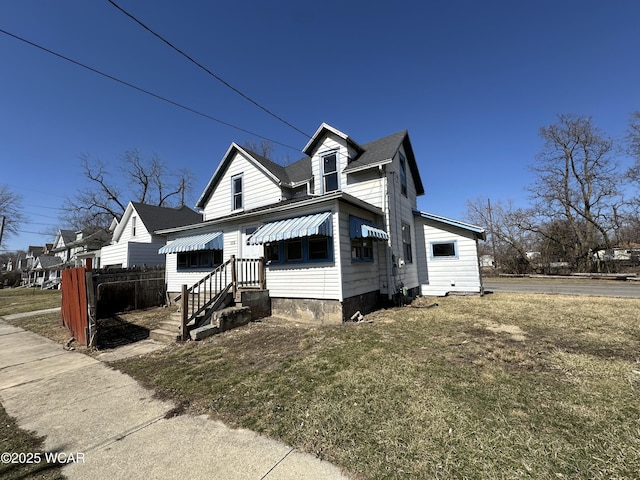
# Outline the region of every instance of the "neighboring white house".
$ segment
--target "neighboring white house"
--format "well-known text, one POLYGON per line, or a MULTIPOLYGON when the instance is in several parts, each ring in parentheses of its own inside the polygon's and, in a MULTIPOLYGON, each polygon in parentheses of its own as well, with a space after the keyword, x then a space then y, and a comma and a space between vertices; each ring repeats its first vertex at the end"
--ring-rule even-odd
POLYGON ((161 207, 130 201, 120 221, 112 222, 112 230, 113 234, 111 244, 101 248, 101 263, 103 268, 146 266, 165 265, 165 256, 158 253, 159 248, 166 244, 166 236, 154 234, 156 230, 178 227, 203 221, 201 215, 186 206, 178 208, 161 207))
POLYGON ((402 295, 445 294, 451 291, 482 292, 476 242, 485 232, 479 227, 417 211, 416 197, 425 193, 408 133, 404 131, 361 145, 342 132, 323 123, 302 151, 307 156, 285 168, 234 143, 230 146, 195 206, 204 212, 204 222, 158 232, 168 235, 168 244, 159 251, 165 254, 168 292, 179 292, 182 284, 192 285, 218 264, 234 255, 240 258, 263 258, 267 261, 266 280, 274 315, 332 321, 349 319, 356 311, 367 312, 402 295))

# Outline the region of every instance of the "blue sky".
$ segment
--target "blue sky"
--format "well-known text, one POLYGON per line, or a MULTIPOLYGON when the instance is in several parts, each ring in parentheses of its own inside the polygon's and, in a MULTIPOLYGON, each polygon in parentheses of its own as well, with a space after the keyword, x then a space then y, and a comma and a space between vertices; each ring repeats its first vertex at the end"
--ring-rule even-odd
MULTIPOLYGON (((531 177, 527 168, 541 149, 538 128, 554 123, 560 112, 592 116, 596 125, 614 137, 624 136, 630 112, 640 109, 640 2, 629 0, 607 2, 587 0, 485 1, 278 1, 192 2, 116 0, 118 4, 241 91, 310 135, 325 121, 362 143, 405 129, 409 131, 426 192, 417 205, 423 210, 463 220, 468 200, 483 197, 525 204, 531 177)), ((36 234, 60 225, 56 218, 66 196, 84 185, 79 158, 83 153, 110 163, 127 149, 139 148, 144 156, 159 155, 175 170, 186 166, 196 174, 193 205, 231 142, 244 143, 251 136, 165 103, 83 69, 0 33, 0 181, 22 195, 28 222, 6 245, 11 250, 53 241, 50 236, 36 234)), ((275 158, 297 160, 308 139, 247 102, 169 48, 107 2, 79 0, 0 1, 0 28, 150 91, 240 127, 297 148, 277 148, 275 158)))

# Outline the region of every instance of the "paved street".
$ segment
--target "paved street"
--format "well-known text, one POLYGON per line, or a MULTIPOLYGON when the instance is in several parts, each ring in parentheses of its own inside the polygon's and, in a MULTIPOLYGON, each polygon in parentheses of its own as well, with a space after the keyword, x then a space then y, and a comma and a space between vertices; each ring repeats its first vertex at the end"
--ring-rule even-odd
POLYGON ((486 292, 493 292, 547 293, 556 294, 617 297, 640 298, 640 282, 581 279, 558 279, 536 278, 514 278, 510 279, 486 278, 483 282, 486 292))

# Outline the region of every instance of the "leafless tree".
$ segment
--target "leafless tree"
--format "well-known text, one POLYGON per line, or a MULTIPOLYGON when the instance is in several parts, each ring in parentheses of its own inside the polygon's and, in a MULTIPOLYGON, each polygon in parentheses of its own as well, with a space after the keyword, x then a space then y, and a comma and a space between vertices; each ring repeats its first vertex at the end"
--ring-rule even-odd
POLYGON ((0 185, 0 217, 4 217, 4 224, 2 236, 0 240, 0 246, 6 244, 6 241, 9 236, 19 233, 21 223, 23 222, 25 218, 23 213, 22 204, 22 197, 18 194, 12 191, 8 185, 0 185))
POLYGON ((491 245, 494 261, 497 267, 504 271, 523 273, 536 267, 529 253, 532 249, 533 241, 531 232, 528 228, 530 212, 525 209, 515 207, 512 201, 506 202, 499 201, 492 204, 485 198, 479 198, 475 200, 467 202, 467 217, 470 222, 485 227, 488 232, 486 246, 491 245))
POLYGON ((113 218, 120 218, 124 212, 129 201, 139 202, 159 206, 175 207, 183 205, 190 199, 193 175, 187 168, 174 173, 168 170, 166 162, 155 155, 149 159, 144 159, 138 150, 126 150, 121 157, 119 164, 106 166, 101 160, 92 158, 85 154, 80 157, 82 172, 88 184, 74 195, 67 198, 68 209, 63 216, 64 221, 78 229, 90 226, 108 227, 113 218))
POLYGON ((531 170, 535 175, 535 182, 530 188, 534 204, 530 227, 534 231, 561 245, 577 269, 590 271, 594 264, 593 254, 599 249, 611 247, 610 237, 615 228, 616 211, 623 205, 619 187, 623 179, 619 167, 613 158, 613 141, 592 124, 591 118, 571 115, 559 115, 557 123, 540 129, 540 135, 544 143, 543 148, 531 170), (559 222, 571 231, 568 236, 565 228, 551 229, 545 227, 559 222), (561 236, 553 233, 562 232, 561 236))

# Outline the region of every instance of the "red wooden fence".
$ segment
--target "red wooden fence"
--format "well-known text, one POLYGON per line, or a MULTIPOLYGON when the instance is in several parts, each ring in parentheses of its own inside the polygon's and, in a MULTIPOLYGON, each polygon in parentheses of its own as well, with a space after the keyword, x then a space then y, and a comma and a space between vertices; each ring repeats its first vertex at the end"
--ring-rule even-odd
POLYGON ((83 345, 87 345, 88 321, 87 294, 85 279, 85 269, 81 267, 70 269, 62 270, 62 297, 61 310, 62 322, 69 330, 77 342, 83 345))

